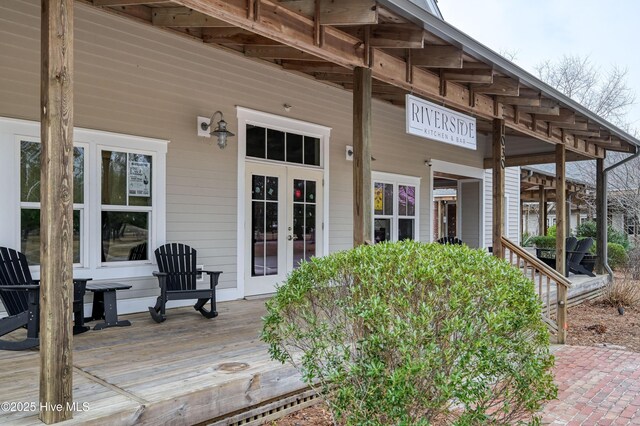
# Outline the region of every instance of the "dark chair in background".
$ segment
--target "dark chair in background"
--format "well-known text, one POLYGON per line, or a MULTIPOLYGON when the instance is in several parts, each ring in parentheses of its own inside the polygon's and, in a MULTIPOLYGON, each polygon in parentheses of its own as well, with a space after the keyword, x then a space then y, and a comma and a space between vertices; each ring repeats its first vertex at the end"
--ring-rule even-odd
POLYGON ((441 244, 463 245, 463 241, 459 239, 456 237, 443 237, 437 240, 437 242, 441 244))
MULTIPOLYGON (((31 276, 26 258, 24 254, 12 249, 0 247, 0 298, 8 314, 5 318, 0 319, 0 336, 6 335, 23 327, 27 329, 27 336, 24 340, 14 341, 0 340, 0 350, 21 350, 38 346, 39 342, 39 280, 33 280, 31 276)), ((84 326, 83 300, 88 279, 76 279, 74 283, 73 302, 74 322, 73 333, 78 334, 86 331, 90 328, 84 326)))
POLYGON ((159 271, 152 274, 158 278, 161 293, 154 307, 149 307, 150 314, 155 321, 159 323, 165 321, 166 301, 173 300, 198 299, 193 307, 208 319, 217 317, 215 291, 221 271, 210 271, 198 270, 196 266, 196 250, 184 244, 172 243, 161 246, 154 251, 159 271), (210 289, 196 289, 196 280, 201 273, 209 275, 210 289), (212 308, 208 310, 203 307, 210 299, 212 308))

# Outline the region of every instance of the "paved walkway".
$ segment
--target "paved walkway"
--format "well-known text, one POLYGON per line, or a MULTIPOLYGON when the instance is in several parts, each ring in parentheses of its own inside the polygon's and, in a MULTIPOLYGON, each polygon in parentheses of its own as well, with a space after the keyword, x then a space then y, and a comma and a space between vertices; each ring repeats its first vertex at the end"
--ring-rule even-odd
POLYGON ((556 358, 556 382, 559 388, 558 399, 547 404, 544 410, 543 424, 558 425, 640 425, 640 353, 596 347, 564 346, 555 346, 554 351, 556 358))

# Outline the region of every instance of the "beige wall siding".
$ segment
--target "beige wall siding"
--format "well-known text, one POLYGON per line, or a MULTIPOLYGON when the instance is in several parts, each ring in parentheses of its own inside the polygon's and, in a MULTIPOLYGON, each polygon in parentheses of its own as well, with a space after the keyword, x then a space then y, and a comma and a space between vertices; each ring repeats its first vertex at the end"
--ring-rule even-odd
MULTIPOLYGON (((167 162, 167 241, 183 241, 199 249, 199 263, 224 271, 219 288, 231 288, 236 286, 237 192, 237 138, 233 138, 224 151, 196 136, 196 117, 209 115, 218 108, 223 111, 232 131, 237 132, 236 105, 294 118, 331 127, 329 245, 331 251, 350 248, 352 239, 352 163, 345 160, 345 146, 352 143, 352 99, 350 93, 240 56, 78 3, 75 20, 75 126, 170 140, 167 162), (290 114, 283 110, 284 103, 292 105, 290 114)), ((39 120, 40 2, 36 0, 13 0, 0 5, 0 116, 39 120)), ((429 240, 431 232, 431 213, 429 172, 424 162, 429 158, 482 168, 485 147, 481 140, 477 152, 406 135, 403 109, 378 101, 373 102, 373 170, 421 177, 420 239, 429 240)), ((144 297, 157 295, 157 283, 150 279, 135 281, 136 288, 129 295, 144 297)))

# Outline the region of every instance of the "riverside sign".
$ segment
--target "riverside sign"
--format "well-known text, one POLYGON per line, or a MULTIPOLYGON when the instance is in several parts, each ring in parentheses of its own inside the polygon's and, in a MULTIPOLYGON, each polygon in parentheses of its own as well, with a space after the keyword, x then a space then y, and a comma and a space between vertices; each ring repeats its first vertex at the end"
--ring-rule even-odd
POLYGON ((474 117, 462 114, 443 107, 411 95, 406 94, 406 132, 413 135, 454 145, 473 150, 477 150, 476 133, 476 121, 474 117))

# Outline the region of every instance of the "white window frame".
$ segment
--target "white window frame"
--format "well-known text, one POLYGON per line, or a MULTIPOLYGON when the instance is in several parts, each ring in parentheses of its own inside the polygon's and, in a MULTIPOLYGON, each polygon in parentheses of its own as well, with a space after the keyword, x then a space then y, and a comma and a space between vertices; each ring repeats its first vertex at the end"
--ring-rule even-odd
MULTIPOLYGON (((155 268, 152 260, 101 263, 101 165, 100 152, 104 149, 121 152, 133 152, 152 156, 152 195, 153 203, 149 227, 149 250, 166 242, 166 155, 169 141, 80 128, 74 128, 74 146, 82 146, 85 150, 84 191, 84 210, 81 216, 81 237, 84 248, 81 254, 81 264, 74 265, 74 277, 101 280, 149 276, 155 268)), ((20 210, 27 205, 20 202, 20 140, 40 142, 40 122, 14 119, 0 117, 0 178, 7 182, 15 182, 6 189, 8 209, 0 209, 0 245, 20 249, 20 210)), ((31 271, 35 279, 39 278, 39 266, 31 266, 31 271)), ((143 206, 135 206, 135 211, 145 210, 143 206)))
POLYGON ((372 197, 371 211, 372 211, 371 227, 373 236, 375 225, 375 219, 391 219, 391 237, 390 241, 398 241, 399 227, 399 219, 415 219, 413 240, 420 241, 420 229, 419 225, 420 213, 420 188, 421 178, 417 177, 383 172, 372 171, 371 187, 373 195, 375 188, 375 183, 393 184, 393 215, 376 215, 374 205, 374 197, 372 197), (398 209, 399 186, 415 186, 415 216, 400 216, 398 209))

